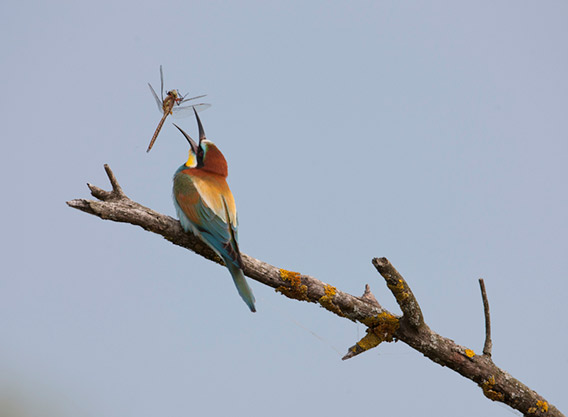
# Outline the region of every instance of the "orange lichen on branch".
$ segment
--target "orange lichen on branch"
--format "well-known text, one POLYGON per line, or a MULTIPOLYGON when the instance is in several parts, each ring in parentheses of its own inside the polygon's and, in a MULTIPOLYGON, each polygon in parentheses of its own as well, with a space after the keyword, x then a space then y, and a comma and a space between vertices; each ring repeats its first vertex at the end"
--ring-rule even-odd
POLYGON ((377 346, 383 341, 373 332, 368 329, 366 335, 358 342, 354 346, 350 347, 347 354, 343 358, 343 360, 350 358, 364 352, 377 346))
POLYGON ((324 289, 325 294, 324 297, 328 297, 333 298, 337 291, 336 287, 334 287, 328 284, 325 284, 324 289))
POLYGON ((400 302, 406 299, 410 296, 409 289, 408 287, 402 279, 399 279, 395 285, 388 283, 386 284, 393 293, 394 294, 397 301, 400 302))
POLYGON ((538 410, 542 413, 544 413, 548 412, 549 408, 548 402, 539 400, 536 403, 536 407, 531 407, 527 410, 529 414, 535 414, 538 410))
POLYGON ((362 339, 349 349, 347 354, 342 358, 345 360, 364 352, 377 346, 383 342, 392 342, 394 338, 394 334, 399 327, 399 318, 387 312, 383 312, 378 315, 367 320, 363 323, 368 326, 367 333, 362 339))
POLYGON ((548 403, 545 401, 538 400, 537 402, 537 406, 540 410, 542 412, 547 412, 549 408, 548 403))
POLYGON ((280 276, 282 280, 290 282, 293 287, 298 287, 301 283, 301 274, 297 272, 280 269, 279 272, 280 272, 280 276))
POLYGON ((333 299, 336 294, 337 289, 331 285, 325 284, 324 287, 324 295, 318 299, 321 306, 334 313, 340 316, 344 316, 340 309, 337 305, 333 303, 333 299))
POLYGON ((296 299, 302 301, 310 301, 307 296, 308 289, 306 285, 302 284, 301 277, 301 273, 280 269, 279 271, 281 279, 285 282, 289 282, 291 286, 280 286, 275 290, 290 298, 296 299))
POLYGON ((393 339, 394 333, 398 330, 399 326, 399 319, 395 316, 387 312, 383 312, 376 316, 377 324, 370 328, 382 341, 391 342, 393 339))
POLYGON ((465 349, 465 355, 469 358, 473 358, 471 357, 475 356, 475 352, 473 350, 469 349, 465 349))
POLYGON ((494 401, 500 401, 502 402, 504 398, 504 394, 495 390, 494 389, 496 381, 494 376, 491 376, 490 378, 485 381, 481 384, 481 387, 485 396, 490 399, 494 401))

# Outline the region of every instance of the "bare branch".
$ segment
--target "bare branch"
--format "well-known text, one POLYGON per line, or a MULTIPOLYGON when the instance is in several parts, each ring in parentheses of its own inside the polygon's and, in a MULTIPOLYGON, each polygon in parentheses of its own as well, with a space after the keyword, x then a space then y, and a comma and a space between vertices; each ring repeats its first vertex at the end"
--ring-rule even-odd
POLYGON ((489 305, 484 280, 480 278, 479 282, 482 298, 484 310, 485 322, 485 340, 483 350, 483 354, 491 358, 492 345, 491 334, 491 327, 489 305))
POLYGON ((370 288, 369 284, 366 284, 365 287, 364 293, 361 297, 361 299, 370 303, 375 304, 380 307, 380 304, 372 293, 370 289, 370 288))
POLYGON ((118 182, 114 174, 110 168, 108 164, 104 164, 104 168, 106 172, 113 189, 113 193, 118 197, 126 197, 126 196, 118 182))
POLYGON ((377 346, 383 342, 391 342, 395 339, 395 335, 400 325, 399 318, 386 311, 369 320, 365 323, 369 326, 366 331, 367 334, 358 342, 348 350, 347 354, 342 357, 342 360, 349 359, 377 346))
MULTIPOLYGON (((420 307, 408 284, 386 258, 374 258, 373 264, 384 278, 403 312, 403 317, 395 316, 380 306, 368 287, 362 297, 357 297, 344 292, 313 277, 273 266, 242 253, 245 275, 273 288, 289 298, 316 303, 339 316, 363 323, 368 327, 366 336, 349 350, 344 359, 353 357, 384 342, 400 340, 442 366, 446 366, 478 384, 487 398, 507 404, 528 416, 564 416, 558 410, 535 392, 496 366, 485 348, 483 355, 477 355, 473 351, 435 333, 425 324, 420 307)), ((222 260, 205 244, 198 238, 183 231, 178 221, 168 216, 158 213, 131 200, 124 194, 109 167, 104 165, 113 188, 111 192, 89 185, 93 195, 102 201, 78 199, 67 202, 69 206, 107 220, 129 223, 160 235, 172 243, 186 248, 210 260, 222 264, 222 260)), ((486 320, 490 316, 486 307, 486 320)))
POLYGON ((112 191, 109 192, 88 183, 87 185, 90 190, 92 195, 97 198, 103 201, 119 200, 127 198, 121 187, 118 182, 114 174, 107 163, 104 167, 112 187, 112 191))
POLYGON ((403 320, 406 320, 413 328, 417 328, 423 325, 424 321, 421 309, 417 301, 405 280, 386 258, 374 258, 372 261, 373 264, 386 281, 388 287, 393 294, 403 313, 403 320))
MULTIPOLYGON (((276 267, 242 253, 244 274, 249 277, 273 288, 289 298, 316 303, 337 315, 356 321, 362 322, 383 312, 381 306, 336 289, 336 288, 310 276, 276 267)), ((104 166, 110 179, 116 183, 112 192, 105 191, 93 186, 89 186, 93 195, 103 201, 96 201, 81 199, 72 200, 67 202, 69 206, 99 217, 106 220, 128 223, 139 226, 148 231, 156 233, 173 243, 193 251, 209 260, 222 264, 223 262, 214 251, 200 239, 184 231, 178 221, 169 216, 159 213, 129 199, 121 190, 110 168, 104 166)))

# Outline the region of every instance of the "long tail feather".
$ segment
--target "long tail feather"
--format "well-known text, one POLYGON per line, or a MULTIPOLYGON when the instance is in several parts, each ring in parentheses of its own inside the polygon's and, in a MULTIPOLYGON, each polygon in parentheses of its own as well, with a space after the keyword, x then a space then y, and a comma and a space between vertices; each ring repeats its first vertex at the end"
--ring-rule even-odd
POLYGON ((233 278, 234 282, 241 297, 245 302, 249 308, 252 312, 256 312, 255 304, 255 298, 246 280, 242 270, 231 262, 226 262, 228 268, 233 278))

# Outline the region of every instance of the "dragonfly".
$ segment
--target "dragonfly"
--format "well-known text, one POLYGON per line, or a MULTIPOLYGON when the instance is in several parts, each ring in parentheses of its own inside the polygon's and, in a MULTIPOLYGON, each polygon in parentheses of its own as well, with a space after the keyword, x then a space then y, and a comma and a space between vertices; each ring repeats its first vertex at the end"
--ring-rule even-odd
POLYGON ((197 111, 202 111, 212 106, 206 103, 200 103, 181 107, 181 104, 207 96, 205 95, 201 95, 189 98, 186 98, 188 94, 181 95, 178 90, 173 90, 167 91, 165 99, 163 94, 164 90, 164 82, 162 66, 160 64, 161 93, 159 97, 149 82, 148 84, 156 102, 159 110, 163 115, 157 127, 147 150, 148 153, 153 146, 162 127, 168 115, 171 115, 175 118, 183 118, 194 114, 194 109, 197 111))

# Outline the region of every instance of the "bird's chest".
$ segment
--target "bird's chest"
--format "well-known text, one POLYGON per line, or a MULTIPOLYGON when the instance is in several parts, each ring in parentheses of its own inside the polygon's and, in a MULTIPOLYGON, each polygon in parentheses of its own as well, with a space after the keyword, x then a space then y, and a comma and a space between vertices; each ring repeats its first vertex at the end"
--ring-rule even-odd
POLYGON ((234 205, 234 201, 225 179, 214 175, 204 175, 200 172, 196 175, 183 171, 176 175, 174 182, 174 193, 177 195, 183 194, 192 201, 196 203, 200 201, 222 218, 224 216, 224 204, 228 205, 230 210, 234 205))

